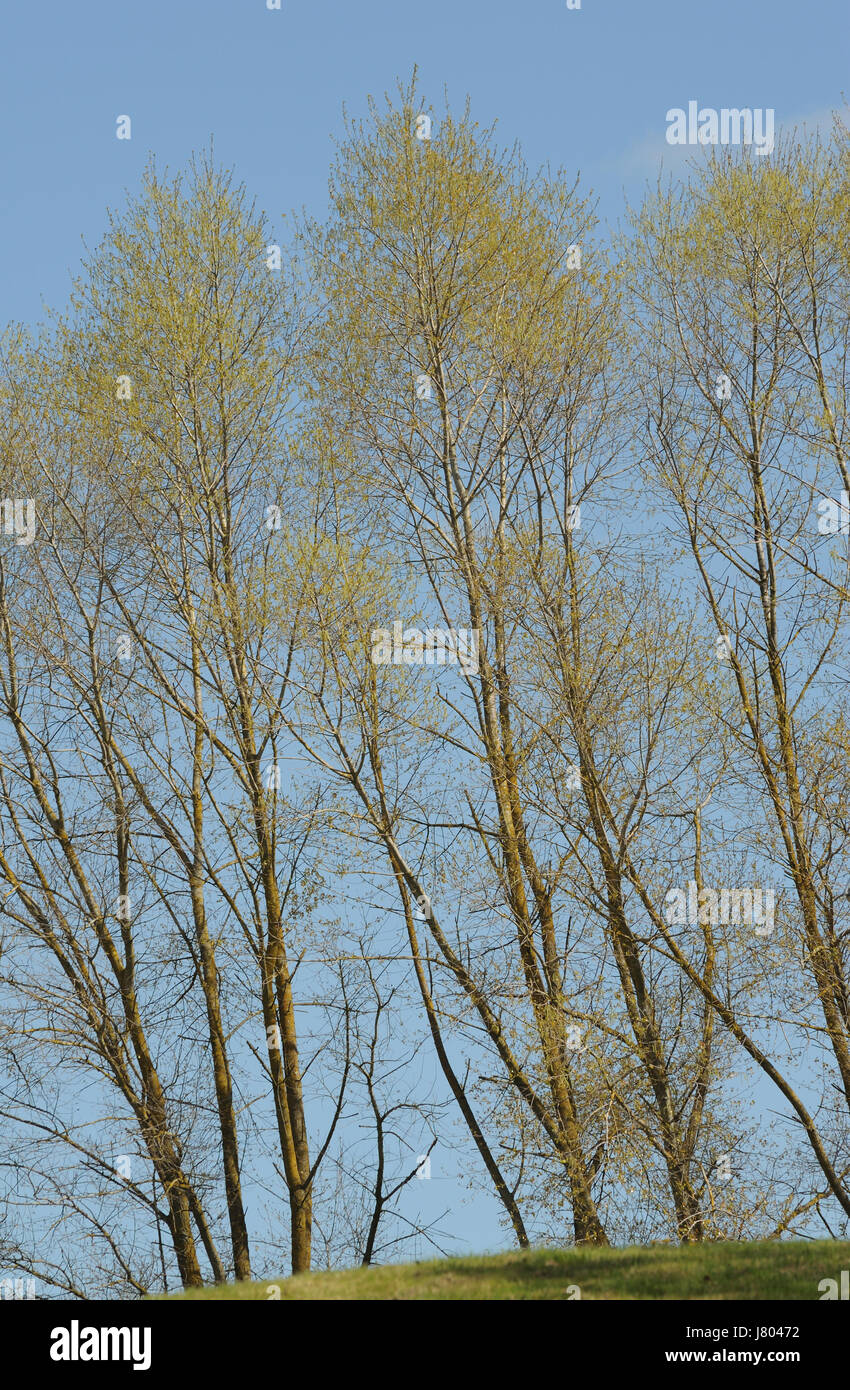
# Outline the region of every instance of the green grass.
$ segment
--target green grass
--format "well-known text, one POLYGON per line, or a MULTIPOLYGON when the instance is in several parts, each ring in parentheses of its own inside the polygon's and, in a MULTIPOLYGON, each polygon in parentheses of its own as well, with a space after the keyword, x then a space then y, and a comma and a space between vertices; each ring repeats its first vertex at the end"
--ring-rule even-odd
POLYGON ((850 1268, 850 1242, 823 1240, 713 1243, 687 1248, 662 1246, 615 1249, 547 1249, 301 1275, 260 1282, 210 1287, 173 1296, 191 1299, 374 1300, 568 1300, 568 1285, 579 1285, 582 1300, 819 1300, 818 1283, 825 1278, 839 1279, 841 1270, 850 1268))

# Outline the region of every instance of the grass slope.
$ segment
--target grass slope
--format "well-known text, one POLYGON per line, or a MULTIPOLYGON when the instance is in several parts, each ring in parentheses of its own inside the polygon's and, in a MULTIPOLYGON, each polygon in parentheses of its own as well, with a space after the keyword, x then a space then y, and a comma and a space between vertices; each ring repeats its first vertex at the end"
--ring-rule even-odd
POLYGON ((841 1269, 850 1269, 850 1242, 825 1240, 806 1242, 792 1241, 712 1243, 694 1247, 633 1247, 621 1249, 546 1249, 284 1277, 272 1281, 214 1286, 173 1296, 189 1299, 374 1300, 569 1300, 568 1286, 578 1286, 583 1300, 819 1300, 818 1283, 828 1277, 839 1281, 841 1269))

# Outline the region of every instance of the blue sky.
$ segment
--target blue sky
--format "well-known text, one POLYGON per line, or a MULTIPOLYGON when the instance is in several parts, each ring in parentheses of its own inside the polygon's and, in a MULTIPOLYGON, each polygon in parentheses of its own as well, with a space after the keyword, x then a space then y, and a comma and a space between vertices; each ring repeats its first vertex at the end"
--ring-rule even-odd
POLYGON ((664 153, 668 165, 683 156, 665 143, 667 108, 688 105, 774 107, 778 123, 820 118, 850 95, 850 7, 845 0, 713 0, 583 0, 580 11, 567 11, 565 0, 428 0, 281 0, 281 11, 268 11, 265 0, 149 0, 133 5, 114 0, 33 0, 6 6, 0 26, 0 117, 3 133, 0 233, 5 271, 1 319, 32 322, 45 304, 61 308, 82 253, 81 236, 94 245, 106 227, 105 210, 136 188, 148 154, 175 169, 214 137, 217 157, 236 171, 272 217, 301 206, 322 212, 333 137, 342 133, 342 105, 360 115, 367 95, 389 91, 418 64, 424 93, 440 107, 445 86, 454 108, 470 94, 474 116, 485 124, 496 118, 505 144, 519 139, 529 161, 577 169, 600 196, 603 215, 616 220, 625 193, 634 200, 664 153), (116 116, 132 116, 132 140, 116 140, 116 116))
MULTIPOLYGON (((713 0, 583 0, 579 11, 569 11, 564 0, 421 0, 282 0, 281 11, 268 11, 265 0, 147 0, 133 5, 114 0, 8 0, 0 24, 0 122, 3 128, 0 227, 4 273, 0 321, 34 322, 49 307, 62 309, 86 242, 93 247, 107 228, 106 210, 137 189, 148 156, 175 170, 213 138, 218 161, 233 169, 273 219, 295 208, 322 214, 334 137, 343 134, 342 107, 360 116, 368 96, 390 91, 418 65, 422 91, 440 110, 444 87, 455 110, 470 96, 473 116, 485 125, 496 119, 503 143, 519 141, 530 164, 562 165, 599 194, 602 214, 613 222, 655 174, 661 157, 673 168, 683 157, 665 143, 666 111, 694 100, 706 106, 773 107, 779 124, 826 123, 829 110, 850 97, 850 6, 845 0, 713 0), (132 117, 132 140, 116 140, 116 117, 132 117)), ((483 1197, 454 1212, 454 1234, 478 1248, 500 1243, 493 1201, 483 1197)), ((457 1202, 466 1183, 462 1168, 457 1175, 438 1169, 424 1204, 432 1216, 457 1202)))

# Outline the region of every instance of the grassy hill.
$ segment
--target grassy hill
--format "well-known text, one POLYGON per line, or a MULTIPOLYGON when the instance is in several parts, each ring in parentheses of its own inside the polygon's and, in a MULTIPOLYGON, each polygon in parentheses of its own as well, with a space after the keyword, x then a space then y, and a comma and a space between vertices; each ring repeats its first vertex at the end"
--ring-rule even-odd
POLYGON ((721 1243, 685 1248, 663 1246, 616 1249, 545 1249, 286 1277, 271 1281, 210 1287, 173 1296, 192 1299, 373 1300, 566 1300, 577 1295, 568 1291, 569 1286, 578 1286, 582 1300, 819 1300, 818 1283, 825 1278, 839 1279, 841 1270, 850 1268, 850 1242, 824 1240, 721 1243))

